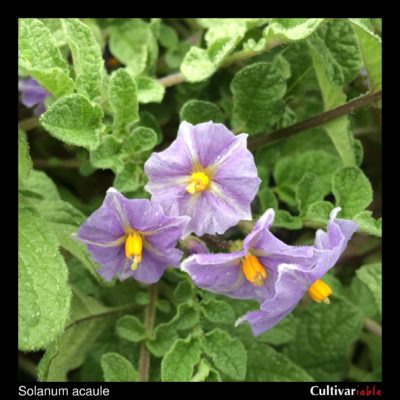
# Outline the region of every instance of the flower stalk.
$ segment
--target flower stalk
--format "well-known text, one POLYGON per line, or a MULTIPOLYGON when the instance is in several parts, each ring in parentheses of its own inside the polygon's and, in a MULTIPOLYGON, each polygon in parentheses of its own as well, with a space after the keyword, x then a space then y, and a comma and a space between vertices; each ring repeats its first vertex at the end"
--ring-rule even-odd
POLYGON ((148 290, 149 296, 149 302, 145 310, 145 314, 144 323, 147 334, 147 338, 141 343, 140 351, 139 366, 139 382, 149 382, 149 374, 151 358, 148 350, 146 344, 147 339, 151 338, 153 331, 154 324, 156 313, 156 305, 158 289, 157 283, 149 286, 148 290))

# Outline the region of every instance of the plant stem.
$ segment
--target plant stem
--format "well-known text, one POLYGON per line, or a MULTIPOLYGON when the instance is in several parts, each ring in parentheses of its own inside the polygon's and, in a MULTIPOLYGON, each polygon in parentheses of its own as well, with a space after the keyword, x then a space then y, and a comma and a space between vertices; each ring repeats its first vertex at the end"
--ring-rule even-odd
POLYGON ((164 86, 166 87, 170 87, 176 85, 185 81, 186 79, 182 73, 178 72, 164 77, 159 79, 158 82, 164 86))
POLYGON ((35 168, 79 168, 82 163, 80 160, 74 159, 53 159, 49 160, 43 159, 33 159, 33 164, 35 168))
MULTIPOLYGON (((149 286, 148 290, 149 296, 149 302, 145 310, 145 318, 144 323, 147 334, 147 338, 150 338, 152 334, 154 325, 156 311, 157 291, 157 283, 149 286)), ((147 348, 145 339, 141 344, 140 352, 139 367, 139 382, 148 382, 149 378, 150 360, 150 354, 147 348)))
POLYGON ((25 131, 28 131, 33 129, 39 126, 39 117, 30 117, 32 118, 25 119, 20 122, 19 123, 19 128, 25 131))
POLYGON ((368 331, 377 336, 382 336, 382 327, 380 324, 369 318, 365 318, 364 321, 363 325, 364 329, 368 331))
POLYGON ((295 134, 326 123, 332 120, 356 111, 357 110, 379 101, 382 97, 382 91, 368 94, 359 97, 336 108, 324 112, 308 119, 285 128, 279 129, 271 133, 267 133, 255 138, 249 140, 249 148, 253 150, 281 139, 286 138, 295 134))

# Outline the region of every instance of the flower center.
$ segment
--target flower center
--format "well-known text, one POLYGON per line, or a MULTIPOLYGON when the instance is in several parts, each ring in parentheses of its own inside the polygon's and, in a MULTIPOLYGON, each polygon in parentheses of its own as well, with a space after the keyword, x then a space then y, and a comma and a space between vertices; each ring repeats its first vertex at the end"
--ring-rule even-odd
POLYGON ((326 283, 321 280, 317 280, 308 288, 307 292, 311 299, 318 303, 324 302, 326 304, 330 304, 329 296, 332 294, 332 290, 326 283))
POLYGON ((189 184, 187 185, 185 189, 188 193, 193 194, 197 192, 200 192, 205 190, 209 184, 210 180, 208 176, 203 172, 193 172, 189 178, 189 184))
POLYGON ((267 272, 259 261, 256 256, 249 254, 241 258, 241 265, 242 271, 248 281, 252 283, 255 286, 259 287, 263 285, 264 281, 267 277, 267 272))
POLYGON ((141 235, 137 232, 133 230, 128 232, 125 243, 125 253, 127 258, 133 259, 133 262, 131 266, 131 270, 136 270, 138 266, 142 259, 143 241, 141 235))

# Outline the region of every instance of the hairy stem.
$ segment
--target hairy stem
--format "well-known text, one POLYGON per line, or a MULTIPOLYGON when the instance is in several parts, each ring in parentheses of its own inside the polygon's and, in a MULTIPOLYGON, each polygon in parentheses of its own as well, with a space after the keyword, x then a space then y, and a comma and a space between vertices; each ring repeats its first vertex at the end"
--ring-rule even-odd
MULTIPOLYGON (((158 290, 157 283, 149 286, 148 290, 149 296, 149 302, 145 310, 145 316, 144 323, 147 334, 147 338, 150 338, 152 334, 154 325, 156 311, 157 291, 158 290)), ((150 360, 150 354, 147 348, 145 339, 141 344, 140 352, 139 365, 139 382, 148 382, 149 378, 150 360)))
POLYGON ((268 133, 249 140, 249 148, 253 150, 281 139, 286 138, 295 134, 326 123, 334 119, 348 114, 377 102, 382 99, 382 91, 368 94, 359 97, 338 107, 322 113, 308 119, 285 128, 279 129, 271 133, 268 133))
POLYGON ((30 117, 32 118, 25 119, 19 122, 19 128, 25 131, 28 131, 33 129, 39 126, 39 117, 30 117))
POLYGON ((44 159, 33 159, 33 164, 35 168, 79 168, 82 163, 80 160, 74 159, 52 159, 48 160, 44 159))
POLYGON ((365 318, 363 324, 364 329, 368 331, 377 336, 382 336, 382 327, 380 324, 369 318, 365 318))

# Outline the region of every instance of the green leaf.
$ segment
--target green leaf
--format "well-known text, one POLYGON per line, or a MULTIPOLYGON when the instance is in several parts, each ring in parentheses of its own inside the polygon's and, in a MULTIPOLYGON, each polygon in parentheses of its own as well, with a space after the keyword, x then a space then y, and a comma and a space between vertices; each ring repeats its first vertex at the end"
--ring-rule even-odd
POLYGON ((85 360, 91 346, 107 325, 106 315, 111 309, 105 307, 95 299, 74 288, 71 309, 71 314, 68 326, 64 332, 46 351, 38 366, 38 377, 39 381, 66 381, 68 372, 81 366, 85 360))
POLYGON ((332 183, 332 190, 336 200, 337 206, 343 207, 341 216, 346 218, 351 217, 362 211, 371 203, 373 194, 371 185, 368 179, 362 170, 357 167, 343 167, 334 173, 332 183))
POLYGON ((145 127, 138 127, 131 131, 124 141, 122 150, 125 155, 130 157, 137 153, 142 153, 153 149, 156 145, 158 141, 158 137, 156 132, 153 129, 145 127))
POLYGON ((194 291, 193 286, 190 282, 186 281, 182 281, 180 282, 179 282, 174 291, 174 295, 177 301, 180 302, 184 302, 191 298, 194 294, 194 291))
POLYGON ((71 292, 67 282, 67 268, 63 259, 58 250, 58 242, 50 224, 40 216, 28 209, 21 209, 18 215, 18 241, 19 245, 18 260, 18 323, 19 327, 18 336, 18 346, 20 350, 29 351, 43 349, 47 346, 63 331, 69 315, 71 292))
POLYGON ((18 134, 18 175, 19 187, 27 179, 29 178, 29 175, 32 168, 32 161, 29 154, 29 147, 27 139, 25 132, 19 129, 18 134))
POLYGON ((258 342, 266 343, 277 346, 288 343, 293 340, 296 336, 297 328, 297 322, 293 316, 293 314, 289 314, 289 315, 271 329, 257 337, 258 342))
POLYGON ((181 71, 188 82, 199 82, 205 80, 214 74, 236 47, 245 34, 245 27, 239 24, 233 23, 222 27, 221 29, 217 27, 209 30, 206 35, 208 46, 207 50, 196 47, 192 47, 186 54, 181 65, 181 71))
POLYGON ((209 363, 205 360, 201 359, 197 367, 197 371, 193 376, 190 381, 193 382, 204 382, 209 375, 210 373, 211 367, 209 363))
POLYGON ((290 95, 294 96, 298 95, 303 97, 305 93, 311 90, 318 89, 318 83, 314 72, 313 63, 306 41, 295 42, 284 48, 282 57, 286 59, 290 65, 291 75, 287 82, 287 91, 286 96, 290 95))
POLYGON ((178 307, 177 313, 171 321, 158 325, 155 330, 153 339, 148 344, 149 350, 157 357, 163 356, 171 347, 177 338, 178 336, 178 331, 190 329, 199 322, 199 311, 190 304, 188 303, 181 303, 178 307))
POLYGON ((161 363, 161 380, 164 382, 187 382, 192 378, 195 365, 200 362, 201 348, 199 338, 194 336, 190 336, 185 339, 181 339, 177 340, 170 350, 164 356, 161 363))
POLYGON ((375 303, 381 316, 382 313, 382 268, 380 263, 371 264, 365 265, 356 271, 357 276, 367 287, 371 293, 375 301, 375 303))
POLYGON ((69 69, 67 64, 62 56, 50 31, 40 20, 32 18, 19 19, 20 24, 19 35, 19 65, 26 74, 30 75, 38 81, 43 87, 56 96, 62 96, 72 92, 74 87, 74 82, 69 76, 69 69))
POLYGON ((353 221, 359 225, 359 231, 380 237, 382 236, 382 218, 375 220, 372 216, 372 211, 362 211, 352 217, 353 221))
POLYGON ((248 352, 248 370, 246 378, 246 381, 257 382, 291 382, 295 381, 306 382, 314 381, 313 377, 308 374, 304 369, 292 362, 289 358, 273 349, 272 347, 264 344, 258 344, 248 352))
POLYGON ((190 100, 184 104, 180 111, 180 121, 186 121, 194 125, 199 124, 197 123, 212 121, 216 123, 221 123, 224 121, 224 117, 220 109, 214 104, 210 102, 200 100, 196 100, 192 99, 194 100, 190 100))
POLYGON ((279 188, 288 187, 295 189, 298 184, 305 175, 311 173, 319 177, 320 183, 319 193, 328 194, 331 190, 331 183, 332 175, 336 170, 342 166, 341 161, 336 157, 324 151, 318 150, 310 150, 294 156, 280 158, 276 164, 273 171, 274 178, 279 188))
POLYGON ((49 200, 59 200, 60 198, 57 189, 55 185, 49 177, 42 171, 32 170, 29 178, 26 183, 26 189, 38 195, 39 199, 43 199, 45 196, 49 200))
POLYGON ((77 91, 88 96, 91 100, 101 95, 104 63, 100 47, 91 29, 85 24, 77 19, 72 18, 70 19, 63 19, 62 23, 67 40, 71 50, 75 73, 75 79, 77 91))
POLYGON ((130 315, 126 315, 117 320, 116 329, 117 333, 120 337, 129 341, 135 342, 139 342, 143 340, 147 336, 146 331, 141 321, 136 317, 130 315))
POLYGON ((285 43, 285 42, 301 40, 307 38, 324 22, 325 18, 274 18, 271 23, 264 29, 263 36, 267 39, 267 43, 273 42, 275 41, 285 43))
POLYGON ((115 135, 120 137, 126 135, 128 126, 139 120, 139 116, 138 112, 139 108, 138 103, 138 91, 136 83, 125 69, 120 68, 112 74, 109 86, 109 98, 110 106, 114 116, 113 131, 115 135))
POLYGON ((217 368, 224 373, 236 380, 244 380, 246 374, 247 358, 247 352, 242 342, 238 338, 233 338, 226 332, 220 329, 215 329, 206 334, 204 338, 203 351, 210 357, 217 368))
POLYGON ((317 380, 323 381, 327 380, 332 381, 336 381, 342 379, 347 362, 347 354, 348 348, 359 336, 361 332, 363 317, 359 310, 350 303, 340 298, 336 298, 329 306, 315 303, 308 306, 306 310, 298 314, 299 320, 297 327, 297 333, 295 339, 289 343, 284 353, 294 362, 305 369, 309 374, 317 380))
POLYGON ((212 61, 208 55, 207 51, 203 49, 196 47, 192 47, 186 54, 180 66, 181 71, 185 77, 188 82, 199 82, 205 80, 211 76, 215 71, 216 73, 217 68, 212 61))
POLYGON ((122 163, 119 159, 120 151, 121 153, 122 143, 112 135, 108 135, 101 138, 101 141, 98 146, 94 149, 90 151, 90 161, 93 166, 97 168, 106 169, 115 169, 122 168, 122 163))
POLYGON ((356 36, 350 22, 346 20, 331 20, 322 26, 316 34, 309 39, 311 46, 314 47, 324 62, 327 76, 330 82, 340 87, 353 81, 359 74, 360 68, 362 63, 361 56, 356 36))
POLYGON ((148 77, 138 77, 136 78, 138 93, 138 101, 143 104, 152 103, 161 103, 163 99, 165 92, 165 87, 156 80, 152 78, 148 77))
POLYGON ((165 57, 165 61, 168 67, 172 68, 173 69, 179 68, 181 64, 187 53, 191 47, 189 43, 185 42, 180 42, 177 47, 173 48, 171 48, 166 52, 165 57))
POLYGON ((46 130, 57 138, 67 143, 91 149, 95 148, 98 141, 98 137, 99 131, 103 129, 102 119, 103 115, 102 108, 98 105, 89 101, 86 97, 78 94, 73 94, 61 98, 49 107, 49 108, 40 118, 40 123, 46 130))
POLYGON ((166 48, 174 48, 178 45, 178 41, 179 39, 177 34, 174 29, 169 26, 165 24, 161 24, 160 27, 160 33, 159 40, 161 45, 166 48))
POLYGON ((382 83, 382 49, 380 37, 375 34, 367 27, 362 19, 351 18, 350 20, 356 33, 364 64, 367 71, 368 77, 369 89, 372 91, 377 91, 381 89, 382 83))
POLYGON ((129 360, 117 353, 110 352, 103 355, 101 359, 101 366, 103 370, 105 382, 136 382, 138 379, 138 374, 137 372, 129 360))
MULTIPOLYGON (((315 46, 315 42, 309 42, 309 45, 315 71, 322 95, 324 104, 324 111, 330 110, 330 109, 344 104, 346 100, 346 96, 343 92, 342 88, 332 81, 333 77, 329 75, 328 65, 321 55, 321 49, 319 46, 315 46)), ((342 117, 337 118, 323 125, 323 127, 331 139, 343 161, 344 165, 349 166, 355 165, 356 162, 351 137, 348 127, 349 123, 347 115, 342 117)))
POLYGON ((209 299, 201 302, 201 310, 205 318, 210 321, 215 323, 228 324, 232 324, 235 319, 235 315, 234 311, 230 305, 223 301, 213 299, 209 299))
POLYGON ((274 226, 276 227, 280 227, 293 230, 300 229, 302 228, 302 222, 300 217, 291 215, 288 211, 284 210, 277 210, 274 222, 274 226))
POLYGON ((162 299, 158 299, 156 303, 156 309, 159 311, 163 313, 169 313, 171 310, 171 305, 169 301, 167 300, 162 299))
POLYGON ((320 181, 319 177, 315 174, 311 173, 306 173, 303 177, 297 186, 296 191, 296 199, 298 204, 298 208, 301 214, 305 214, 310 206, 312 204, 323 199, 323 198, 326 193, 323 188, 320 181))
POLYGON ((260 202, 261 207, 261 211, 263 211, 269 208, 273 208, 275 210, 279 209, 278 208, 278 202, 276 197, 274 193, 270 188, 264 187, 260 190, 259 189, 258 195, 260 202))
MULTIPOLYGON (((273 61, 273 65, 281 74, 285 80, 289 79, 291 75, 291 70, 290 63, 281 55, 283 54, 279 54, 274 57, 273 61)), ((287 109, 289 109, 288 106, 287 109)))
POLYGON ((329 219, 329 215, 333 208, 334 208, 333 204, 327 201, 317 201, 309 206, 309 207, 306 214, 305 219, 321 224, 326 224, 329 219))
POLYGON ((66 45, 67 43, 63 29, 62 30, 61 19, 59 18, 40 18, 39 20, 44 23, 45 26, 50 30, 53 37, 56 43, 57 47, 60 47, 66 45))
POLYGON ((141 184, 140 183, 141 176, 143 172, 142 168, 136 164, 129 163, 124 165, 122 169, 117 172, 114 180, 113 185, 117 190, 124 193, 129 192, 133 192, 140 188, 141 184))
POLYGON ((347 297, 354 305, 360 309, 364 317, 369 317, 373 319, 379 319, 380 317, 375 301, 371 292, 365 284, 356 276, 354 276, 351 282, 351 285, 348 289, 346 293, 347 297))
POLYGON ((147 63, 150 58, 152 50, 151 47, 151 42, 153 38, 152 32, 150 26, 144 22, 138 19, 133 19, 121 24, 117 25, 111 27, 110 32, 111 34, 109 44, 111 53, 120 61, 127 66, 127 68, 131 75, 135 77, 143 72, 146 68, 147 63))
POLYGON ((286 89, 286 82, 278 70, 271 64, 264 62, 259 62, 246 67, 240 70, 235 76, 231 84, 231 88, 233 95, 233 116, 243 130, 252 134, 262 132, 272 127, 280 118, 284 114, 285 106, 283 99, 286 89))
POLYGON ((33 205, 38 212, 52 224, 53 231, 58 238, 59 245, 76 257, 88 270, 98 283, 102 282, 96 271, 98 266, 89 255, 85 245, 70 238, 72 234, 76 232, 85 219, 84 215, 67 202, 61 200, 56 187, 49 177, 43 172, 33 170, 25 184, 27 189, 36 194, 38 197, 33 205))

